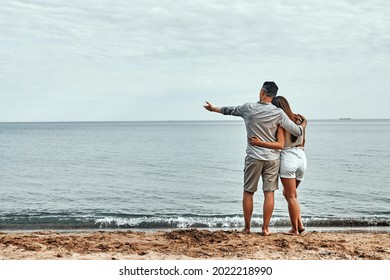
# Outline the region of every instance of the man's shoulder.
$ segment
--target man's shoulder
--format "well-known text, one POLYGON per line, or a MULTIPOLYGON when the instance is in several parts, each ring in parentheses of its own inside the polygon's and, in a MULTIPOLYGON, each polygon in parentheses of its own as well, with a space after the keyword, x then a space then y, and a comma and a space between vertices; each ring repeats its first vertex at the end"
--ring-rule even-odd
POLYGON ((278 108, 276 107, 272 104, 267 104, 259 102, 248 102, 242 105, 243 106, 251 108, 278 108))
POLYGON ((287 117, 287 116, 284 111, 280 108, 277 107, 272 104, 268 108, 268 114, 272 116, 276 119, 279 121, 277 122, 282 122, 285 117, 287 117))
POLYGON ((252 102, 248 102, 242 105, 241 105, 243 109, 250 111, 259 111, 266 112, 269 114, 281 116, 284 112, 283 110, 275 106, 271 103, 252 102))
POLYGON ((247 102, 242 105, 243 106, 255 106, 259 103, 257 102, 247 102))
POLYGON ((253 102, 249 102, 245 103, 239 106, 241 109, 248 110, 252 110, 256 108, 257 108, 257 103, 253 102))
POLYGON ((281 115, 284 111, 280 108, 277 107, 271 103, 267 103, 269 104, 262 104, 264 108, 270 112, 275 113, 273 114, 281 115))
POLYGON ((273 106, 275 107, 271 109, 276 113, 280 115, 284 114, 284 111, 282 109, 275 106, 273 106))

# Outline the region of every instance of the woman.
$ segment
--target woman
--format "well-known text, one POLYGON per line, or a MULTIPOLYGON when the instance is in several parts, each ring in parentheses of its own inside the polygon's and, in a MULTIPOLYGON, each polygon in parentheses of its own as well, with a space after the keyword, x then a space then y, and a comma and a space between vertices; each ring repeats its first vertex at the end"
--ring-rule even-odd
MULTIPOLYGON (((272 149, 281 149, 280 176, 284 189, 283 194, 287 201, 292 229, 287 233, 296 235, 301 234, 305 229, 301 219, 300 208, 297 196, 297 189, 304 176, 307 164, 306 156, 304 151, 305 137, 305 132, 306 124, 302 124, 304 131, 303 135, 299 137, 292 135, 279 126, 277 133, 277 142, 265 142, 256 137, 251 137, 249 140, 250 144, 264 147, 272 149)), ((291 120, 297 124, 301 124, 304 117, 298 114, 294 114, 291 109, 287 100, 283 96, 278 96, 273 99, 272 104, 284 111, 291 120)))

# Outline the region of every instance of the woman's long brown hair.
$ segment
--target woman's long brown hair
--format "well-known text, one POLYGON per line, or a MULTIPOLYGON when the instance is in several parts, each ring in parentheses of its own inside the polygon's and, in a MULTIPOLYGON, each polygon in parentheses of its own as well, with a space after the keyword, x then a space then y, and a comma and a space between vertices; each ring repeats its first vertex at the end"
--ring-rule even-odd
MULTIPOLYGON (((273 98, 272 103, 274 105, 279 108, 281 108, 292 121, 297 124, 300 124, 302 120, 301 119, 297 114, 293 113, 287 99, 282 96, 277 96, 273 98)), ((297 139, 297 137, 291 134, 291 142, 294 143, 297 139)))

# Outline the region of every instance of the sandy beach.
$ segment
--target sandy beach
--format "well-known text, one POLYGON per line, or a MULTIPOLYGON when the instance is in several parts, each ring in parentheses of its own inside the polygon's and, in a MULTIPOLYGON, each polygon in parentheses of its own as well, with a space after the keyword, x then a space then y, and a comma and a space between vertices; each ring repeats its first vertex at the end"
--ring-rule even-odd
POLYGON ((28 259, 37 260, 66 259, 85 260, 114 260, 119 259, 148 260, 200 259, 214 259, 218 260, 237 259, 297 260, 390 260, 390 232, 308 232, 301 236, 292 236, 281 233, 275 233, 269 236, 263 236, 258 233, 245 234, 238 231, 226 230, 211 231, 205 230, 190 229, 180 230, 147 232, 129 231, 64 232, 43 231, 31 232, 6 232, 0 233, 0 259, 7 260, 24 260, 28 259))

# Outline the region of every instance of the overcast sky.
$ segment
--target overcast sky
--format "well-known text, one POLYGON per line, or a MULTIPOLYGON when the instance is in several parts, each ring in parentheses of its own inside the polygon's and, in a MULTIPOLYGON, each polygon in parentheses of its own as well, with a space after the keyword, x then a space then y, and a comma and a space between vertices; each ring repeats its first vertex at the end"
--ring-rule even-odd
POLYGON ((258 100, 259 89, 265 80, 274 80, 279 86, 278 95, 286 96, 294 110, 311 119, 323 119, 344 117, 361 118, 390 118, 390 5, 389 1, 332 0, 324 1, 303 0, 243 1, 208 0, 200 1, 166 0, 111 0, 0 0, 0 122, 23 121, 107 121, 168 120, 222 120, 233 118, 207 112, 202 106, 206 100, 216 105, 237 105, 258 100))

